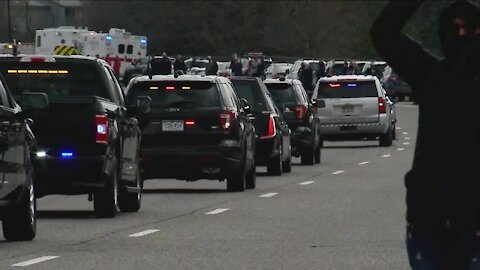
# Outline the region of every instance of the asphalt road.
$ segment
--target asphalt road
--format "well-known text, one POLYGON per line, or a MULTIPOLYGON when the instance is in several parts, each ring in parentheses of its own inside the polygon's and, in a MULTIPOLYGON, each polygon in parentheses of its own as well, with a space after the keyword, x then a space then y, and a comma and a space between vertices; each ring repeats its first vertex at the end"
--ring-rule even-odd
POLYGON ((405 215, 403 176, 410 166, 416 137, 418 108, 405 103, 397 104, 398 116, 397 139, 391 148, 378 147, 376 142, 359 141, 349 142, 326 142, 322 154, 322 165, 301 166, 296 159, 293 172, 279 177, 265 176, 265 168, 259 167, 256 190, 243 193, 225 193, 226 183, 203 181, 191 183, 172 180, 150 180, 145 183, 145 192, 140 212, 132 214, 121 213, 115 219, 94 219, 91 204, 85 196, 49 196, 38 200, 39 216, 37 238, 32 242, 9 243, 0 238, 0 269, 15 269, 14 264, 25 265, 29 269, 247 269, 339 269, 390 269, 409 269, 404 245, 405 215))

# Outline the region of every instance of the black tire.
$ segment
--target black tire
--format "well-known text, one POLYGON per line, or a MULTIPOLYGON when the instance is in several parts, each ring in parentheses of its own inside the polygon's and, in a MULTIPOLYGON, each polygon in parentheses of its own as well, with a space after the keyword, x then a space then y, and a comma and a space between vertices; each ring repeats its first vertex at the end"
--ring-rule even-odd
POLYGON ((324 146, 324 139, 321 138, 319 144, 322 149, 324 146))
POLYGON ((321 162, 321 148, 320 143, 317 147, 317 149, 315 149, 314 154, 314 160, 316 164, 322 163, 321 162))
POLYGON ((397 139, 396 134, 397 133, 396 130, 396 126, 394 123, 392 130, 392 140, 396 140, 397 139))
POLYGON ((30 177, 30 180, 28 185, 19 204, 15 205, 8 209, 6 215, 3 220, 3 232, 4 236, 7 241, 30 241, 34 239, 36 234, 36 198, 35 194, 33 172, 30 177))
POLYGON ((254 160, 253 163, 249 171, 247 172, 246 177, 246 189, 255 189, 256 187, 256 168, 254 160))
POLYGON ((96 191, 94 194, 94 213, 97 218, 111 218, 115 217, 119 210, 118 195, 118 168, 116 159, 115 159, 110 177, 106 180, 104 189, 100 191, 96 191))
POLYGON ((305 153, 302 153, 301 158, 301 164, 304 165, 314 165, 314 150, 312 145, 312 149, 307 150, 305 153))
POLYGON ((246 187, 246 174, 243 169, 240 174, 239 172, 239 175, 233 175, 227 178, 227 191, 230 192, 244 192, 246 187))
POLYGON ((282 154, 280 151, 280 154, 272 158, 267 161, 267 173, 270 175, 278 176, 282 175, 282 162, 281 158, 282 154))
POLYGON ((379 138, 379 145, 382 147, 388 147, 392 146, 393 142, 393 136, 391 131, 389 131, 385 134, 381 134, 379 138))
POLYGON ((138 212, 141 207, 142 189, 142 180, 140 176, 139 170, 137 170, 136 183, 137 192, 132 192, 124 191, 120 192, 119 197, 119 207, 122 212, 138 212))
POLYGON ((289 155, 287 159, 282 163, 282 169, 284 173, 288 173, 292 171, 292 159, 291 150, 289 150, 289 155))

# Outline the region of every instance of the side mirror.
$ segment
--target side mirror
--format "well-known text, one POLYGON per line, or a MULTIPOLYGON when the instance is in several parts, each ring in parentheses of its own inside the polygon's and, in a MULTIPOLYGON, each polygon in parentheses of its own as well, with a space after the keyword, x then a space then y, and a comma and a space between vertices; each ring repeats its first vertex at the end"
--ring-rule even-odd
POLYGON ((251 108, 247 99, 243 98, 241 98, 241 101, 244 112, 248 115, 252 114, 251 113, 251 108))
POLYGON ((319 99, 314 103, 316 103, 316 107, 319 108, 325 108, 326 106, 326 104, 324 100, 319 99))
POLYGON ((23 93, 21 97, 21 106, 23 110, 38 110, 45 109, 49 107, 49 101, 48 96, 44 93, 23 93))

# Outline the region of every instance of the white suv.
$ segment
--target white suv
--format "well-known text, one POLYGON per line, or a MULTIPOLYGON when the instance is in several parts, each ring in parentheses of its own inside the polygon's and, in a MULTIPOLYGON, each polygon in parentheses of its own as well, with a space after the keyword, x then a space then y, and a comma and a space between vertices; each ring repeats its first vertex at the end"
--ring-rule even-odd
POLYGON ((348 140, 365 138, 374 139, 379 138, 380 146, 391 146, 393 141, 394 127, 391 117, 391 106, 388 101, 385 92, 377 78, 373 76, 355 75, 344 75, 320 78, 316 86, 312 98, 319 105, 317 111, 321 124, 321 133, 324 140, 348 140))

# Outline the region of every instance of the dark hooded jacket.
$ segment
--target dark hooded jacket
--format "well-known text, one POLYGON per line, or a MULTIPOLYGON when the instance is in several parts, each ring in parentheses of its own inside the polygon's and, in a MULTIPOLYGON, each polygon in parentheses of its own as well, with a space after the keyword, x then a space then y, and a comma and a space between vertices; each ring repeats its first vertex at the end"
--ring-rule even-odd
POLYGON ((395 70, 410 84, 414 92, 418 97, 419 109, 418 132, 412 169, 405 175, 405 183, 407 190, 407 221, 419 227, 437 228, 446 224, 460 228, 480 228, 480 74, 480 70, 471 64, 477 61, 471 58, 480 55, 480 46, 469 52, 462 41, 449 29, 455 15, 465 12, 476 17, 480 16, 479 6, 466 1, 456 3, 444 10, 440 17, 439 33, 445 59, 436 58, 409 37, 401 32, 404 25, 420 6, 422 1, 403 1, 397 0, 389 2, 374 23, 371 30, 373 44, 384 59, 395 70))

